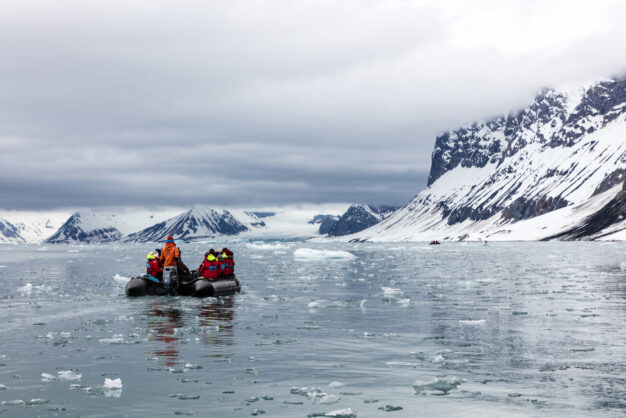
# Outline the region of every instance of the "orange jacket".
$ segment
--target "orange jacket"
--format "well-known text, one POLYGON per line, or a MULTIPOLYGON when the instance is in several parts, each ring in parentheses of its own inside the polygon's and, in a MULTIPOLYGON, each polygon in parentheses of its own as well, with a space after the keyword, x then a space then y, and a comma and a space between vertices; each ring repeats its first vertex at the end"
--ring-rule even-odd
POLYGON ((160 260, 163 267, 173 266, 177 266, 177 261, 180 257, 180 250, 176 247, 174 243, 166 243, 165 247, 161 251, 160 260))

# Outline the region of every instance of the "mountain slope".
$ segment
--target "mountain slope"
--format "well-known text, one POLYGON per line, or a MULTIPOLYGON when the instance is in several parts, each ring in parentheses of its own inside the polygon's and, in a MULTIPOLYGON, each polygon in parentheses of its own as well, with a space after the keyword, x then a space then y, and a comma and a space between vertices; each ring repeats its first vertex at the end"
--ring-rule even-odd
MULTIPOLYGON (((626 174, 626 79, 616 79, 602 82, 580 91, 567 92, 550 89, 542 91, 531 105, 517 113, 464 127, 441 135, 436 140, 428 186, 403 208, 373 227, 348 238, 362 240, 497 239, 507 239, 507 230, 513 231, 512 225, 563 209, 589 202, 588 211, 595 207, 608 190, 617 195, 626 174)), ((594 213, 580 210, 571 213, 569 221, 579 224, 594 213)), ((541 230, 529 230, 523 239, 542 239, 550 235, 541 230)))
POLYGON ((61 227, 58 231, 44 241, 50 243, 103 243, 117 241, 122 237, 122 233, 114 225, 117 223, 114 215, 105 215, 82 211, 74 213, 61 227))
POLYGON ((52 212, 48 213, 38 212, 2 212, 0 215, 0 243, 40 243, 54 233, 68 218, 70 214, 63 212, 52 212))
MULTIPOLYGON (((248 227, 236 219, 229 211, 225 210, 219 212, 214 209, 191 209, 179 215, 156 224, 143 230, 128 235, 123 240, 129 242, 143 242, 164 241, 168 235, 173 235, 175 239, 192 240, 207 238, 212 238, 218 235, 236 235, 241 232, 248 230, 248 227)), ((251 215, 257 220, 260 219, 254 215, 251 215)))
POLYGON ((361 204, 353 204, 342 215, 329 225, 330 221, 327 217, 320 226, 320 234, 324 228, 329 236, 341 236, 355 233, 361 231, 378 223, 394 212, 398 208, 387 206, 383 206, 379 207, 361 204))

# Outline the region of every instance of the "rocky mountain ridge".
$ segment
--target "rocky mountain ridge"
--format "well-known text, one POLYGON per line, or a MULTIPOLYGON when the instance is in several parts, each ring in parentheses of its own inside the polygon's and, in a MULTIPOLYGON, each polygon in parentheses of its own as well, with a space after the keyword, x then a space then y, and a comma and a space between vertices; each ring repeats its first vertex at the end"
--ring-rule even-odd
MULTIPOLYGON (((556 221, 544 231, 535 231, 531 221, 558 211, 568 212, 571 222, 579 224, 592 214, 579 205, 585 202, 596 209, 596 202, 605 201, 607 192, 618 193, 626 172, 626 79, 619 78, 600 82, 580 90, 543 89, 532 104, 518 112, 483 122, 478 122, 443 134, 436 138, 428 186, 403 208, 373 227, 348 238, 362 240, 500 239, 542 239, 562 232, 570 225, 556 221), (526 221, 530 231, 522 233, 519 226, 526 221), (575 213, 568 210, 577 207, 575 213)), ((616 217, 612 222, 621 222, 616 217)))

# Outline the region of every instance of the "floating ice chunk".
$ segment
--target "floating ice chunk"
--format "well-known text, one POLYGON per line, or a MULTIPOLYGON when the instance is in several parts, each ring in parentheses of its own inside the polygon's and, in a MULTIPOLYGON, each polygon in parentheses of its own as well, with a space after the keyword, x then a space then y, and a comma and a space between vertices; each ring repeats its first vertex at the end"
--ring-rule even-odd
POLYGON ((337 388, 342 387, 345 385, 342 383, 337 381, 333 381, 327 386, 330 388, 337 388))
POLYGON ((105 378, 103 386, 103 388, 114 389, 121 389, 122 387, 122 383, 121 378, 113 379, 105 378))
POLYGON ((459 323, 463 325, 483 325, 487 322, 486 321, 485 319, 481 319, 477 320, 459 320, 459 323))
POLYGON ((63 381, 72 381, 79 380, 82 378, 82 374, 75 373, 74 371, 68 370, 66 371, 59 371, 58 374, 58 380, 63 381))
POLYGON ((305 261, 309 260, 313 261, 324 260, 348 260, 356 258, 356 256, 349 252, 345 251, 317 250, 313 249, 301 248, 296 250, 293 254, 294 258, 305 261))
POLYGON ((105 378, 104 383, 102 387, 105 397, 113 397, 117 398, 121 397, 122 391, 122 383, 121 378, 113 379, 105 378))
POLYGON ((56 378, 56 377, 50 374, 46 373, 42 373, 41 376, 41 381, 45 382, 49 382, 57 379, 56 378))
POLYGON ((622 271, 626 271, 626 262, 621 262, 620 264, 620 268, 622 271))
POLYGON ((334 395, 324 394, 323 396, 319 397, 319 403, 322 404, 333 404, 338 402, 342 399, 334 395))
POLYGON ((278 243, 273 244, 265 243, 247 243, 246 247, 253 250, 277 250, 290 248, 287 245, 278 243))
POLYGON ((49 403, 49 400, 44 399, 40 398, 34 398, 29 401, 25 402, 25 405, 41 405, 49 403))
POLYGON ((346 409, 342 409, 334 411, 329 412, 325 414, 325 417, 344 418, 356 418, 357 415, 353 412, 351 408, 344 408, 346 409))
POLYGON ((9 401, 3 401, 2 400, 1 405, 7 405, 12 406, 23 405, 26 403, 22 400, 11 400, 9 401))
POLYGON ((114 334, 113 337, 109 338, 105 338, 99 339, 99 342, 104 343, 113 344, 115 345, 124 343, 124 339, 122 334, 114 334))
POLYGON ((402 293, 404 292, 400 289, 393 288, 391 287, 386 287, 384 286, 380 288, 383 290, 383 294, 386 296, 396 296, 404 294, 402 293))
POLYGON ((0 384, 0 390, 7 390, 7 386, 3 384, 0 384))
POLYGON ((122 283, 126 283, 131 279, 128 277, 122 276, 118 274, 115 274, 113 277, 113 279, 117 282, 122 283))
POLYGON ((0 268, 5 268, 8 266, 4 265, 0 265, 0 268))
POLYGON ((438 378, 431 382, 422 382, 416 381, 413 385, 414 390, 419 394, 433 392, 440 394, 446 395, 452 390, 459 386, 462 383, 461 380, 455 377, 448 379, 438 379, 438 378))
POLYGON ((23 286, 18 288, 17 290, 21 293, 25 295, 29 295, 32 294, 33 289, 33 285, 31 283, 27 283, 27 284, 23 286))

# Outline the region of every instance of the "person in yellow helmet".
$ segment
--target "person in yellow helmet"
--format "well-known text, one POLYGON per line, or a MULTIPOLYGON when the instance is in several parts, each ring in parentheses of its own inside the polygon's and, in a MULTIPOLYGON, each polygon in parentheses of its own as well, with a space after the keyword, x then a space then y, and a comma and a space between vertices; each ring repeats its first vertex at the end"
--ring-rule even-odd
POLYGON ((198 275, 203 277, 209 280, 216 280, 219 276, 219 264, 220 264, 218 260, 213 253, 209 253, 200 266, 198 270, 198 275))
POLYGON ((158 255, 155 250, 147 254, 147 276, 150 280, 157 281, 161 281, 162 279, 163 270, 159 262, 158 255))

